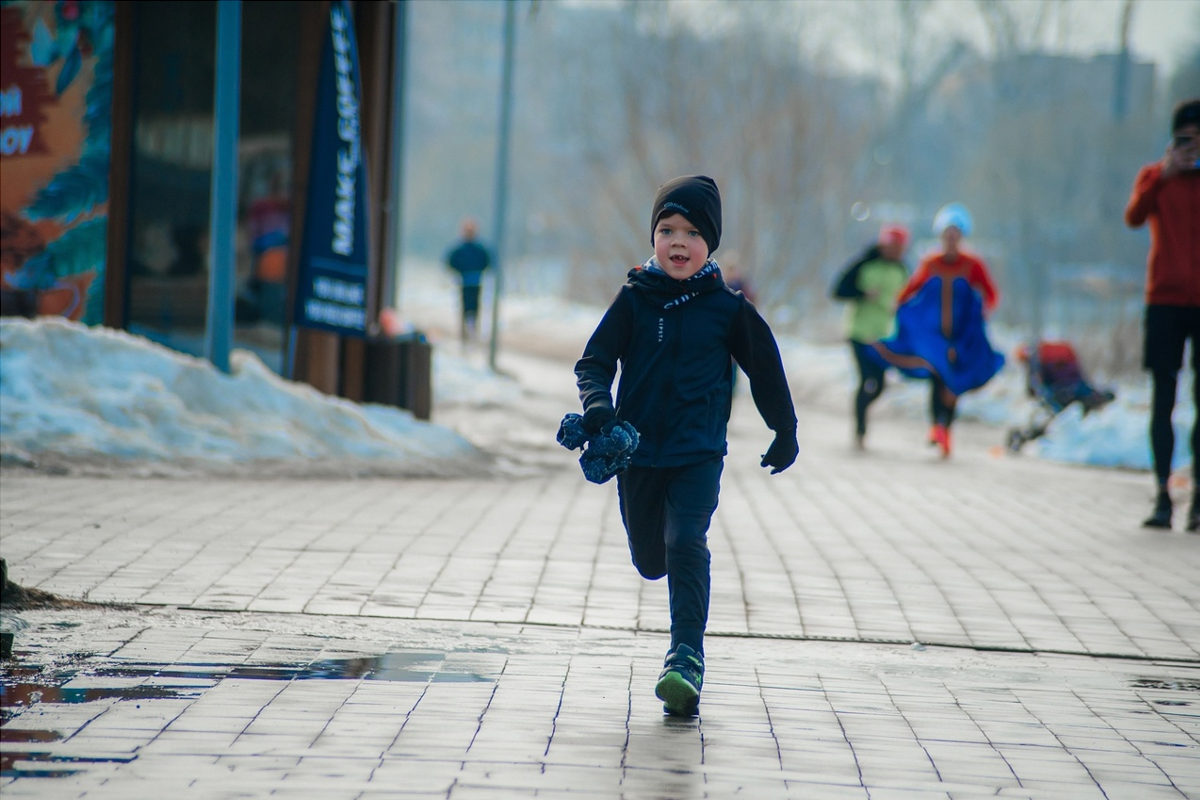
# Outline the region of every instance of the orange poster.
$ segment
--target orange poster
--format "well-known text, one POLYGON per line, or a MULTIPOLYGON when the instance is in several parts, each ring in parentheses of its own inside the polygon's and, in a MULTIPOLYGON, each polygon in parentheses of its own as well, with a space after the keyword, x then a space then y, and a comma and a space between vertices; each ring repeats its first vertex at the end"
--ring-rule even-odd
POLYGON ((109 0, 20 0, 0 5, 0 287, 35 305, 38 313, 63 315, 92 325, 102 322, 110 154, 114 3, 109 0))

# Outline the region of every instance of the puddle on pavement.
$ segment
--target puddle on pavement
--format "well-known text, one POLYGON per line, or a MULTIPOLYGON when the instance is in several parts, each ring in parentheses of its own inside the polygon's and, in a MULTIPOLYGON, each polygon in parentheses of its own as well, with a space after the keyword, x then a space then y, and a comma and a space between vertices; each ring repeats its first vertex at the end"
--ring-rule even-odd
POLYGON ((1149 689, 1169 691, 1200 692, 1200 680, 1189 679, 1167 680, 1148 678, 1142 678, 1131 682, 1131 686, 1138 689, 1149 689))
POLYGON ((292 681, 322 679, 357 679, 414 682, 494 682, 499 676, 498 670, 489 669, 497 663, 486 664, 477 659, 457 658, 447 660, 447 653, 437 652, 394 651, 377 656, 323 659, 306 663, 250 664, 237 665, 202 663, 179 663, 166 667, 155 664, 125 664, 92 670, 87 673, 97 678, 135 678, 139 676, 152 676, 155 681, 165 686, 173 679, 209 679, 213 681, 230 678, 292 681))
POLYGON ((33 668, 7 667, 0 669, 0 741, 4 746, 0 758, 0 777, 63 777, 78 773, 81 765, 131 760, 134 756, 90 758, 59 756, 30 745, 51 745, 64 739, 64 733, 56 730, 15 729, 6 725, 32 706, 42 704, 81 704, 108 700, 120 702, 200 697, 206 690, 229 678, 288 681, 342 679, 445 683, 496 682, 504 662, 503 652, 478 653, 460 652, 391 651, 383 655, 324 659, 303 663, 250 664, 180 663, 169 665, 125 662, 93 667, 74 663, 71 668, 54 671, 33 668))
POLYGON ((197 697, 219 681, 230 678, 290 681, 324 679, 357 679, 412 682, 493 682, 498 679, 502 659, 493 658, 487 663, 476 658, 447 659, 447 653, 437 652, 394 651, 378 656, 326 659, 303 663, 233 665, 209 663, 179 663, 168 666, 145 663, 122 663, 90 668, 75 668, 49 675, 43 670, 18 668, 0 670, 0 727, 23 709, 38 703, 84 703, 102 700, 144 700, 197 697))
POLYGON ((0 777, 24 777, 59 778, 77 774, 83 765, 107 762, 125 762, 134 756, 93 758, 59 755, 31 745, 50 745, 63 739, 63 732, 49 729, 14 729, 6 724, 29 707, 40 704, 80 704, 109 699, 122 700, 147 700, 185 696, 199 696, 194 690, 142 683, 107 685, 90 675, 83 677, 75 671, 48 677, 42 670, 17 668, 0 670, 0 746, 0 777))
POLYGON ((199 696, 189 687, 175 687, 159 684, 119 682, 109 686, 95 679, 103 676, 103 671, 60 673, 54 676, 46 676, 42 670, 24 669, 7 669, 0 672, 0 733, 4 730, 2 726, 20 710, 38 703, 84 703, 107 699, 156 699, 185 696, 199 696))
MULTIPOLYGON (((77 756, 65 756, 42 752, 15 751, 7 748, 0 755, 0 777, 41 778, 55 778, 66 777, 82 772, 84 767, 90 764, 109 763, 128 763, 136 756, 92 758, 77 756)), ((54 731, 27 731, 24 733, 41 733, 54 735, 59 738, 54 731)))
MULTIPOLYGON (((1131 684, 1135 689, 1169 692, 1200 693, 1200 681, 1189 679, 1167 680, 1147 678, 1134 680, 1131 684)), ((1193 702, 1190 698, 1186 700, 1173 698, 1158 698, 1154 699, 1144 698, 1152 705, 1163 707, 1181 707, 1190 706, 1193 702)))
MULTIPOLYGON (((1189 679, 1173 679, 1167 680, 1148 678, 1142 678, 1131 682, 1131 686, 1137 689, 1166 692, 1200 693, 1200 681, 1189 679)), ((1142 697, 1149 705, 1168 708, 1177 707, 1186 707, 1192 705, 1193 700, 1189 699, 1164 698, 1142 697)))

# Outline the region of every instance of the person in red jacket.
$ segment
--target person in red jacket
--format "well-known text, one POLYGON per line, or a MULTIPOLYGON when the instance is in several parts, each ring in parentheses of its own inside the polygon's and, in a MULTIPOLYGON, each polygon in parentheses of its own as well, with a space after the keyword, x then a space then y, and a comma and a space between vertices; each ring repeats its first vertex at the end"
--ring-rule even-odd
POLYGON ((873 344, 873 349, 882 362, 916 377, 928 377, 931 382, 929 443, 939 447, 942 457, 949 457, 951 450, 951 431, 959 395, 984 385, 1003 366, 1004 358, 992 349, 984 331, 984 321, 999 304, 999 292, 983 259, 963 249, 961 241, 972 232, 972 218, 965 205, 950 202, 935 214, 934 229, 941 239, 942 249, 925 257, 898 297, 897 336, 873 344))
MULTIPOLYGON (((1157 492, 1153 513, 1143 523, 1146 527, 1170 529, 1173 508, 1168 486, 1174 448, 1172 417, 1186 340, 1191 339, 1194 403, 1200 411, 1200 97, 1179 103, 1172 114, 1172 140, 1163 159, 1140 169, 1124 216, 1128 226, 1136 228, 1148 223, 1150 232, 1144 329, 1144 367, 1151 373, 1153 393, 1150 433, 1157 492)), ((1193 462, 1193 497, 1185 529, 1200 533, 1200 424, 1194 423, 1191 435, 1193 462)))

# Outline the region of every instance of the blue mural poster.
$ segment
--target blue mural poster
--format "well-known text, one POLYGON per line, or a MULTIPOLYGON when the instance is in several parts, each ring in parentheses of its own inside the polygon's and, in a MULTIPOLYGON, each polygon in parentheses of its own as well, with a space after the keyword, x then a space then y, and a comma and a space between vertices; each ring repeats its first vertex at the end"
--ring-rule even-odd
POLYGON ((96 325, 103 320, 112 116, 114 4, 111 0, 22 0, 0 3, 0 168, 3 172, 0 193, 0 285, 7 291, 18 291, 33 297, 38 314, 58 315, 96 325))

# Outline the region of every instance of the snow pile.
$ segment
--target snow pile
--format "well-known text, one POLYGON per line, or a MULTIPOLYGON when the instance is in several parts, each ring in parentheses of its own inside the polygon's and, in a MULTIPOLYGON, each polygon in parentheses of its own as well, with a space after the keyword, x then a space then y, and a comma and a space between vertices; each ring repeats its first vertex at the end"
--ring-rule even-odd
MULTIPOLYGON (((1100 466, 1148 470, 1153 469, 1149 438, 1149 391, 1144 387, 1125 387, 1118 390, 1116 401, 1085 416, 1078 404, 1067 408, 1054 419, 1046 434, 1034 444, 1033 452, 1041 458, 1100 466)), ((1177 470, 1191 465, 1190 435, 1196 414, 1195 406, 1181 394, 1173 418, 1175 441, 1172 468, 1177 470)))
POLYGON ((361 405, 323 394, 306 385, 283 380, 247 351, 234 351, 229 376, 205 361, 164 348, 143 338, 110 329, 88 327, 54 317, 31 321, 5 318, 0 323, 0 449, 8 462, 44 461, 48 457, 83 460, 103 456, 132 461, 200 463, 218 465, 277 460, 308 462, 376 463, 390 473, 437 474, 454 464, 464 465, 482 457, 470 443, 452 430, 414 419, 408 411, 388 406, 361 405))
POLYGON ((483 352, 455 355, 450 352, 454 345, 435 346, 433 354, 433 369, 434 399, 437 406, 452 405, 509 405, 517 402, 522 393, 522 386, 511 378, 494 373, 487 367, 483 352))

